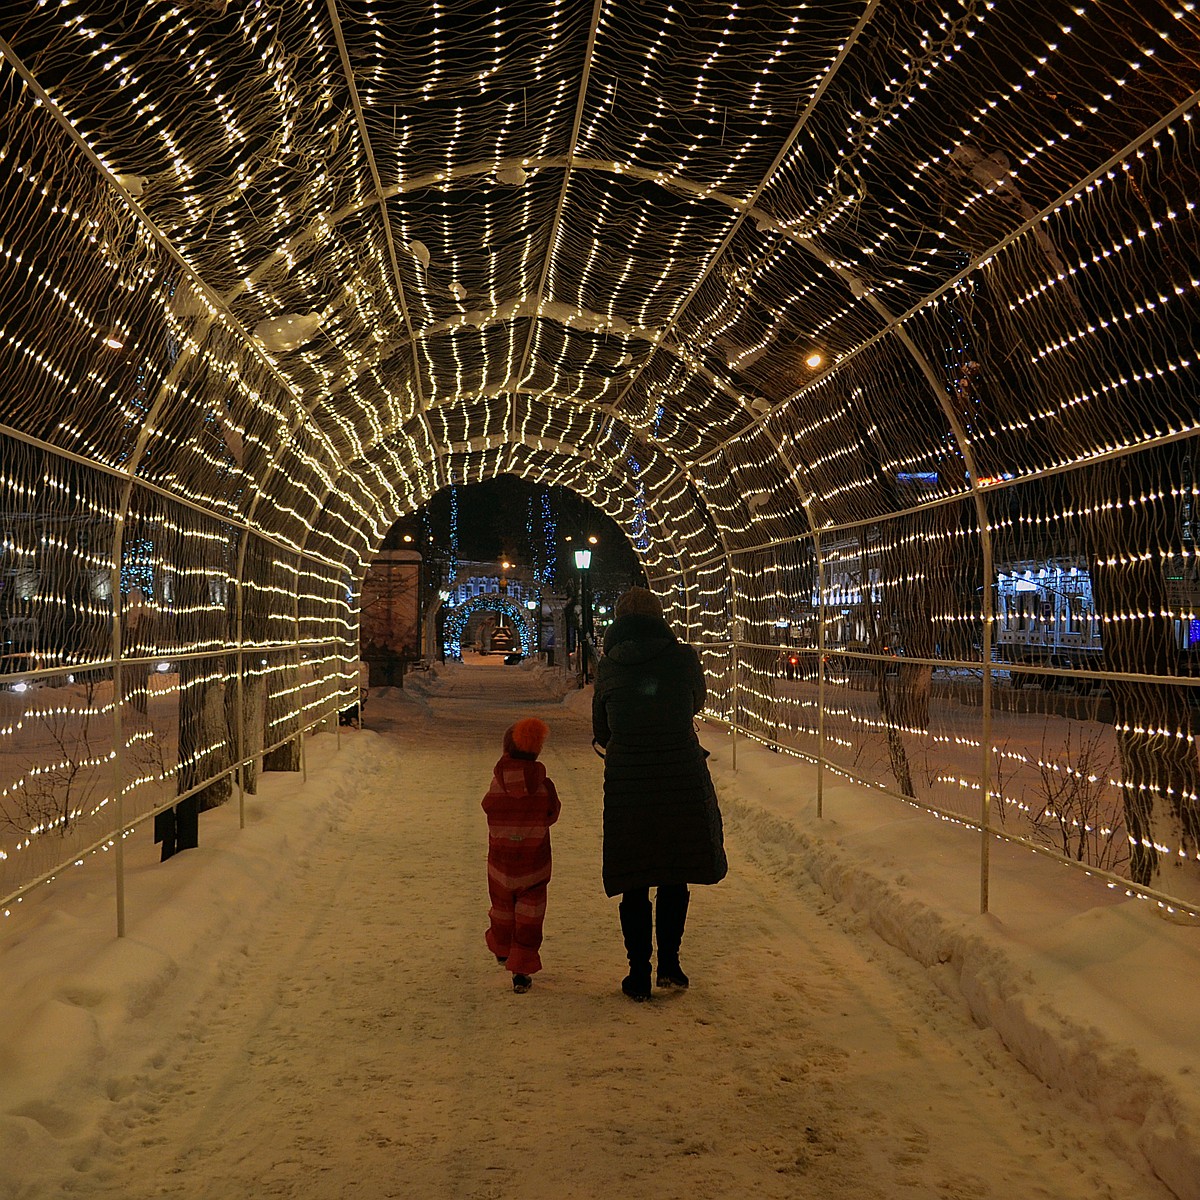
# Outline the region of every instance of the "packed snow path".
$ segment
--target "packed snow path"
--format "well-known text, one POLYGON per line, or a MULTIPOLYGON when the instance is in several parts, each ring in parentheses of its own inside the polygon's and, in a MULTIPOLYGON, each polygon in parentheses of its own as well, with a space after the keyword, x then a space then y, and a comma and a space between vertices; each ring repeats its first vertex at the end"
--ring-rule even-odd
POLYGON ((207 947, 206 991, 187 995, 177 980, 150 1020, 130 1026, 108 1072, 110 1107, 61 1191, 73 1197, 141 1197, 468 1200, 775 1198, 1166 1198, 1169 1192, 1109 1145, 1121 1143, 1086 1107, 1039 1084, 920 967, 881 941, 758 842, 737 814, 725 813, 730 877, 716 888, 695 888, 682 956, 693 987, 636 1006, 619 993, 625 966, 615 905, 600 888, 601 772, 584 706, 547 699, 537 676, 487 660, 448 672, 426 697, 388 692, 369 703, 364 731, 346 731, 331 764, 331 818, 310 837, 299 835, 273 896, 258 912, 229 914, 229 935, 207 947), (528 995, 517 995, 486 949, 485 821, 480 806, 505 726, 522 715, 543 715, 553 729, 543 759, 562 796, 541 972, 528 995))

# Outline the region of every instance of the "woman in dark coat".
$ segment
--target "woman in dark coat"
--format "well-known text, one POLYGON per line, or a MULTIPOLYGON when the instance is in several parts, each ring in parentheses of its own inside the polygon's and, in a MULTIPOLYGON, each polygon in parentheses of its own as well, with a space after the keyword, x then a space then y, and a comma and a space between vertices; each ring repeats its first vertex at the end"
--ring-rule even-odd
POLYGON ((645 588, 632 588, 617 601, 614 621, 604 638, 604 654, 596 668, 593 704, 593 737, 605 751, 603 839, 603 881, 607 896, 621 895, 619 914, 631 972, 621 984, 625 994, 638 1001, 649 999, 653 923, 658 952, 656 982, 659 987, 688 987, 688 978, 680 968, 679 953, 689 899, 688 884, 714 884, 727 874, 721 819, 715 792, 692 721, 706 700, 705 678, 695 649, 678 641, 665 621, 659 599, 645 588), (653 922, 649 887, 657 887, 653 922))

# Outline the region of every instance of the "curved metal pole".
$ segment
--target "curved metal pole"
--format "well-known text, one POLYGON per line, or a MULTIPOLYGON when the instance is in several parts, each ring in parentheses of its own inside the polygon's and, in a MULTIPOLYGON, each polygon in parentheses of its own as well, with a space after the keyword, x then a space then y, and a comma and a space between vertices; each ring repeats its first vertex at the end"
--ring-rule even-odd
POLYGON ((814 533, 813 542, 817 575, 818 615, 817 641, 818 663, 818 732, 816 814, 819 819, 823 817, 824 775, 826 762, 825 713, 826 664, 825 657, 827 610, 827 593, 824 560, 821 547, 821 533, 818 529, 814 533))
MULTIPOLYGON (((584 457, 578 447, 528 435, 523 435, 514 440, 507 435, 489 438, 485 450, 500 449, 505 446, 521 445, 543 453, 549 446, 552 453, 559 452, 565 457, 598 467, 596 460, 584 457)), ((702 502, 703 494, 690 479, 683 465, 668 454, 663 453, 662 458, 674 468, 664 479, 657 490, 661 492, 674 478, 683 477, 691 483, 693 492, 702 502)), ((710 530, 714 545, 721 543, 721 536, 705 505, 697 510, 703 528, 710 530)), ((632 501, 635 493, 624 476, 613 472, 604 475, 614 488, 628 495, 632 501)), ((391 510, 382 507, 379 512, 383 524, 391 524, 402 512, 398 507, 391 510)), ((667 528, 659 518, 652 496, 647 498, 647 507, 656 517, 656 523, 662 528, 667 528)), ((339 492, 336 479, 326 496, 339 492)), ((727 547, 723 556, 728 572, 729 564, 727 547)), ((431 460, 417 460, 420 465, 428 466, 431 460)), ((583 495, 587 494, 576 488, 571 488, 583 495)), ((361 474, 352 477, 361 479, 361 474)), ((672 553, 679 553, 674 547, 672 553)))
MULTIPOLYGON (((536 169, 567 168, 574 170, 594 170, 662 183, 708 201, 726 205, 801 248, 846 282, 848 289, 857 295, 862 286, 808 238, 778 223, 772 214, 762 213, 742 199, 709 190, 687 179, 669 176, 665 173, 606 161, 550 157, 541 159, 513 159, 510 164, 536 169)), ((830 370, 860 354, 938 298, 1009 243, 1038 224, 1048 214, 1195 105, 1200 96, 1198 91, 1111 157, 1106 163, 1020 226, 902 314, 896 317, 870 291, 861 298, 886 321, 878 332, 848 354, 830 370)), ((284 255, 293 254, 301 246, 371 204, 380 203, 411 190, 494 172, 504 164, 481 162, 434 172, 347 206, 315 223, 265 259, 224 297, 227 304, 284 255)), ((722 448, 771 416, 764 414, 718 446, 722 448)), ((805 393, 803 387, 780 403, 785 404, 805 393)), ((309 417, 319 407, 320 399, 306 410, 309 417)), ((829 371, 813 380, 820 382, 829 371)))
MULTIPOLYGON (((604 0, 594 0, 591 20, 580 78, 570 139, 570 147, 563 173, 557 205, 546 236, 546 247, 536 291, 537 306, 541 306, 554 257, 570 182, 571 172, 583 119, 596 41, 604 0)), ((531 319, 516 375, 517 385, 521 384, 525 378, 531 350, 537 327, 537 317, 531 319)), ((516 412, 514 404, 511 433, 516 436, 516 412)))
MULTIPOLYGON (((659 342, 670 333, 715 270, 731 245, 748 216, 801 135, 818 103, 829 87, 860 37, 875 15, 880 0, 867 0, 864 10, 821 79, 759 183, 738 212, 724 238, 712 254, 685 297, 680 302, 661 333, 659 342)), ((617 407, 635 386, 653 358, 658 342, 642 362, 614 402, 617 407)))

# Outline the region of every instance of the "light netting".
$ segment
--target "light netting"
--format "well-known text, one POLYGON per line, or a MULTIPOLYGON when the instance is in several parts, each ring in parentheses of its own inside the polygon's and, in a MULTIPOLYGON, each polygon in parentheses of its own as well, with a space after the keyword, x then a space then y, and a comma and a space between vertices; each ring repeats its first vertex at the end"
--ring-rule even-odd
POLYGON ((1200 903, 1196 458, 1200 21, 1190 8, 1152 0, 975 0, 800 4, 534 0, 518 5, 301 0, 275 6, 222 0, 17 0, 0 13, 0 451, 0 896, 9 898, 184 796, 218 804, 265 767, 296 768, 305 734, 354 701, 362 576, 391 525, 442 489, 509 473, 578 492, 624 527, 679 634, 698 644, 709 680, 711 716, 748 735, 991 836, 1015 838, 1160 897, 1200 903))

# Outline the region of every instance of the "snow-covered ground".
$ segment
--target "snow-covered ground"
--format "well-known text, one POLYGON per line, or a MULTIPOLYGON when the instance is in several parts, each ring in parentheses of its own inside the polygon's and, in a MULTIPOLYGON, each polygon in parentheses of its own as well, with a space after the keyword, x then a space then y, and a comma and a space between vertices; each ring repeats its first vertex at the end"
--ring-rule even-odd
POLYGON ((267 775, 240 831, 236 802, 202 817, 201 847, 160 865, 147 828, 128 841, 128 937, 116 940, 110 864, 102 854, 34 893, 0 927, 0 1198, 91 1197, 487 1198, 638 1197, 992 1198, 1200 1198, 1199 930, 1030 853, 995 844, 991 915, 979 916, 974 834, 830 778, 821 821, 813 814, 814 771, 742 740, 734 773, 728 735, 703 728, 725 815, 731 876, 715 888, 695 888, 683 955, 694 986, 635 1006, 618 992, 624 964, 615 907, 599 886, 601 764, 588 747, 590 691, 562 693, 555 676, 484 659, 374 695, 364 728, 307 741, 308 777, 267 775), (507 723, 536 712, 553 728, 544 759, 562 797, 541 973, 529 994, 516 997, 484 946, 486 825, 479 805, 507 723))
MULTIPOLYGON (((1007 672, 996 671, 988 744, 994 748, 988 759, 990 821, 1009 835, 1124 877, 1129 876, 1129 841, 1124 819, 1123 771, 1109 703, 1106 697, 1010 686, 1007 672)), ((824 754, 844 775, 893 791, 898 788, 894 753, 900 749, 911 794, 938 813, 959 815, 976 824, 982 822, 982 687, 977 677, 937 672, 924 728, 890 729, 881 714, 878 682, 868 672, 833 672, 824 699, 824 754)), ((822 753, 818 735, 819 692, 814 679, 772 679, 750 707, 759 720, 756 726, 767 738, 813 759, 822 753)), ((1172 870, 1160 884, 1185 905, 1200 906, 1200 874, 1172 870)), ((1169 861, 1178 846, 1169 846, 1164 858, 1169 861)))

